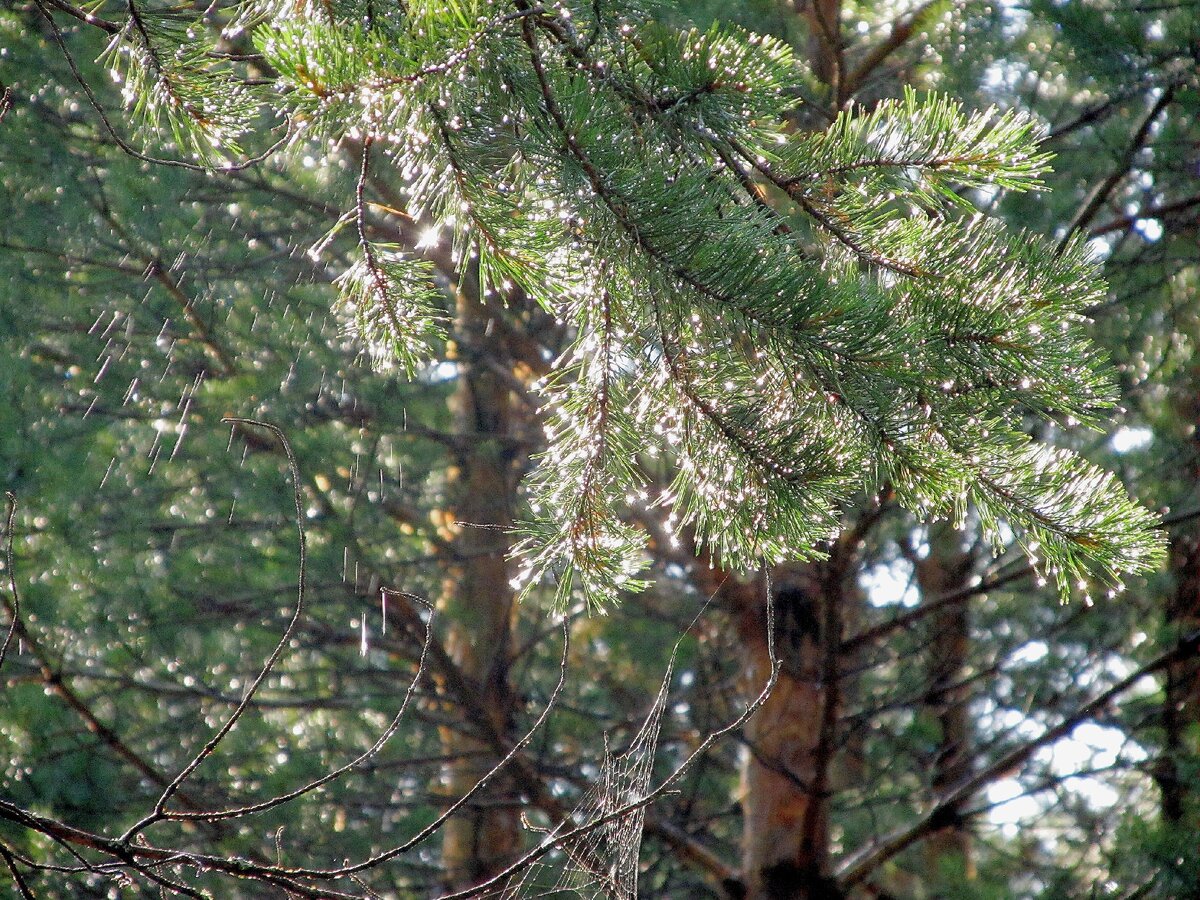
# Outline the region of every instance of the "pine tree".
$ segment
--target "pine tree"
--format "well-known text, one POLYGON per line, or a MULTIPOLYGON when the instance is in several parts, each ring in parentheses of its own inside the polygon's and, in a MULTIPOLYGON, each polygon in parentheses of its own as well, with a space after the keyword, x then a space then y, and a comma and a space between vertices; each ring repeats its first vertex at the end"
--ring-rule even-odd
MULTIPOLYGON (((1091 571, 1111 582, 1152 565, 1162 552, 1150 518, 1106 475, 1065 448, 1035 443, 1027 435, 1029 418, 1069 428, 1101 424, 1116 398, 1103 358, 1084 336, 1085 311, 1104 291, 1081 241, 1057 245, 978 216, 970 201, 975 189, 1036 190, 1048 163, 1032 121, 1016 114, 967 113, 945 96, 910 94, 867 111, 848 108, 816 134, 797 129, 813 85, 784 44, 731 29, 676 33, 631 6, 459 4, 266 4, 195 16, 142 6, 88 12, 56 2, 43 9, 49 22, 73 15, 112 36, 103 62, 121 79, 138 136, 127 149, 164 165, 251 169, 270 153, 336 153, 357 173, 345 194, 346 215, 327 224, 357 235, 358 260, 341 275, 341 317, 375 364, 423 373, 451 335, 450 357, 475 370, 458 400, 464 434, 480 421, 474 401, 504 392, 477 354, 500 308, 566 335, 570 346, 554 361, 530 354, 525 372, 540 377, 545 443, 530 480, 519 556, 523 589, 551 582, 559 609, 580 597, 602 610, 644 583, 651 545, 678 540, 729 572, 830 553, 843 505, 863 494, 888 493, 920 517, 960 523, 971 509, 1000 544, 1012 529, 1063 596, 1091 571), (381 238, 375 215, 384 205, 420 233, 417 241, 381 238), (640 524, 645 511, 668 510, 667 533, 650 537, 640 524), (447 269, 461 290, 453 311, 442 300, 447 269), (440 269, 428 256, 445 251, 451 258, 440 269)), ((502 428, 476 427, 481 446, 462 449, 461 485, 500 485, 513 474, 502 428)), ((460 518, 507 527, 510 510, 481 512, 477 503, 460 518)), ((510 629, 503 597, 493 627, 502 648, 510 629)), ((501 732, 510 697, 491 698, 501 732)), ((493 583, 510 572, 503 566, 471 576, 493 583)), ((110 109, 105 120, 120 135, 126 122, 110 109)), ((474 664, 481 679, 495 661, 474 664)))
MULTIPOLYGON (((553 574, 562 606, 576 590, 601 609, 640 581, 645 538, 621 513, 643 502, 671 509, 670 527, 692 531, 698 545, 734 571, 814 555, 833 532, 839 504, 858 492, 887 488, 919 515, 959 520, 971 505, 999 544, 1002 519, 1013 524, 1032 558, 1066 592, 1092 566, 1109 582, 1146 567, 1161 551, 1149 518, 1105 475, 1066 450, 1030 443, 1021 417, 1095 426, 1115 400, 1110 380, 1079 326, 1103 288, 1080 241, 1058 247, 970 213, 963 192, 990 186, 1016 191, 1036 188, 1047 163, 1031 121, 1015 114, 966 114, 948 98, 911 94, 863 114, 850 109, 815 135, 793 135, 786 124, 805 87, 795 60, 779 42, 731 31, 675 34, 618 6, 590 9, 454 4, 376 15, 369 6, 257 25, 255 43, 278 77, 279 109, 299 131, 334 142, 360 141, 364 179, 371 164, 393 166, 404 179, 407 206, 417 217, 450 229, 459 267, 473 268, 485 296, 528 297, 569 327, 575 342, 544 380, 547 447, 534 477, 523 553, 528 582, 553 574), (675 477, 670 489, 642 500, 644 459, 667 455, 675 477)), ((364 240, 362 266, 347 276, 362 338, 412 366, 424 335, 434 328, 422 263, 364 240)), ((191 142, 198 147, 212 121, 233 121, 233 107, 194 124, 191 142)), ((159 95, 170 96, 170 75, 160 73, 159 95)))
POLYGON ((1112 480, 1067 451, 1032 444, 1018 422, 1023 414, 1069 425, 1095 425, 1113 404, 1112 381, 1079 325, 1103 287, 1079 240, 1058 247, 975 214, 965 194, 974 188, 1036 189, 1050 158, 1037 150, 1037 128, 1020 114, 966 113, 949 98, 932 94, 842 113, 818 134, 794 134, 787 124, 806 88, 800 67, 784 44, 735 30, 676 33, 619 4, 600 9, 450 2, 375 10, 373 3, 284 9, 267 3, 192 22, 176 10, 131 7, 123 24, 75 13, 113 34, 105 58, 148 142, 166 134, 177 165, 243 167, 242 145, 265 114, 287 131, 286 143, 359 148, 362 171, 354 207, 363 258, 342 279, 354 329, 377 364, 416 368, 440 333, 433 274, 427 262, 366 237, 364 189, 373 165, 397 172, 410 215, 450 234, 457 266, 475 273, 484 297, 528 298, 570 327, 575 342, 544 381, 547 444, 533 486, 526 547, 528 578, 555 573, 562 602, 577 589, 599 608, 639 582, 644 538, 620 518, 646 480, 638 471, 638 453, 668 453, 676 475, 671 489, 645 501, 673 509, 672 521, 734 569, 811 556, 830 536, 839 502, 887 484, 905 506, 927 517, 961 517, 971 504, 994 534, 1006 519, 1063 594, 1093 566, 1108 581, 1145 568, 1162 549, 1148 516, 1126 500, 1112 480), (258 54, 248 57, 274 78, 250 77, 218 43, 251 32, 258 54))

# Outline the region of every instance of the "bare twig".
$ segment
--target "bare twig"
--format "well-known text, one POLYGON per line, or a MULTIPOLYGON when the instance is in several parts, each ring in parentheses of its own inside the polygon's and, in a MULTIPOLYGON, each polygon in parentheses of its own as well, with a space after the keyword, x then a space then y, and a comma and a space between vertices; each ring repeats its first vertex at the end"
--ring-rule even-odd
POLYGON ((35 900, 35 896, 25 879, 18 868, 16 858, 6 845, 0 844, 0 858, 3 858, 14 884, 23 900, 35 900))
POLYGON ((925 17, 939 4, 939 0, 928 0, 919 7, 894 21, 888 37, 870 49, 859 63, 846 75, 840 91, 843 101, 851 98, 869 77, 893 54, 907 43, 919 27, 923 25, 925 17))
POLYGON ((1187 211, 1200 205, 1200 194, 1170 202, 1143 207, 1133 214, 1119 217, 1091 228, 1089 232, 1090 236, 1100 236, 1132 227, 1140 220, 1162 218, 1187 211))
POLYGON ((1025 742, 978 772, 971 775, 939 797, 936 803, 916 821, 853 854, 844 861, 838 873, 839 884, 846 889, 858 885, 883 864, 940 827, 942 817, 987 785, 1017 770, 1039 749, 1064 737, 1080 724, 1092 718, 1141 679, 1162 669, 1175 660, 1196 652, 1200 645, 1200 630, 1184 637, 1175 646, 1144 665, 1068 715, 1058 724, 1048 729, 1036 738, 1025 742))
POLYGON ((1063 251, 1076 232, 1086 228, 1113 192, 1126 177, 1149 138, 1155 122, 1174 98, 1176 86, 1170 85, 1164 89, 1157 100, 1146 113, 1132 137, 1126 150, 1112 172, 1094 186, 1070 223, 1059 246, 1059 252, 1063 251))
POLYGON ((1033 574, 1034 568, 1027 562, 1001 574, 939 597, 847 638, 841 645, 842 652, 851 652, 883 638, 896 631, 909 626, 931 614, 1033 574))
POLYGON ((426 609, 429 615, 425 625, 425 635, 415 674, 407 689, 399 709, 387 727, 370 747, 349 762, 296 789, 255 804, 218 811, 179 812, 165 811, 165 818, 184 821, 193 820, 211 821, 236 818, 271 809, 308 794, 337 779, 348 772, 359 767, 378 753, 396 732, 415 695, 417 686, 425 671, 427 659, 433 636, 434 607, 426 601, 414 595, 383 588, 383 592, 389 596, 406 598, 418 603, 426 609))
POLYGON ((307 572, 307 542, 303 524, 304 512, 299 469, 293 451, 282 430, 273 424, 245 418, 227 417, 222 421, 231 424, 264 428, 272 432, 282 445, 286 455, 292 479, 299 547, 297 598, 292 616, 275 648, 247 690, 241 701, 221 727, 165 788, 151 813, 129 828, 121 838, 122 843, 129 843, 138 834, 154 823, 167 817, 166 804, 190 776, 214 751, 235 726, 250 704, 259 688, 271 672, 287 647, 304 613, 307 572))
POLYGON ((17 503, 15 495, 6 491, 5 540, 5 559, 9 580, 11 600, 5 603, 10 619, 10 624, 3 643, 0 647, 0 667, 2 667, 11 642, 17 631, 20 614, 20 603, 15 573, 13 547, 13 534, 17 503))

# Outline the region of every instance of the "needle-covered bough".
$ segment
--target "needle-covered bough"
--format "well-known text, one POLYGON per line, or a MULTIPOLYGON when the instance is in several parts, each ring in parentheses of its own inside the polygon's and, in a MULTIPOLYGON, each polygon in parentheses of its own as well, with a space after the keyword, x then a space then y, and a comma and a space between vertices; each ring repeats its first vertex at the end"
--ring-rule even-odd
POLYGON ((286 127, 288 145, 351 150, 362 163, 356 206, 362 258, 341 280, 347 317, 375 360, 417 370, 439 344, 444 317, 432 267, 415 248, 375 244, 363 223, 367 176, 390 171, 413 219, 451 230, 455 263, 496 300, 530 299, 568 325, 575 341, 540 385, 547 411, 544 450, 529 484, 530 514, 519 548, 528 585, 554 572, 560 601, 577 591, 599 608, 640 584, 648 538, 627 513, 638 504, 670 508, 668 521, 733 569, 814 556, 838 526, 839 506, 856 493, 887 487, 904 506, 926 518, 975 516, 998 542, 1007 522, 1039 569, 1064 591, 1093 574, 1113 583, 1159 559, 1163 538, 1115 479, 1072 452, 1029 437, 1102 423, 1115 398, 1104 359, 1087 341, 1085 311, 1104 291, 1082 240, 1057 245, 975 213, 973 191, 1036 189, 1047 164, 1034 123, 1018 113, 967 112, 946 97, 911 93, 867 111, 851 107, 816 133, 797 127, 806 77, 782 43, 729 28, 679 33, 657 24, 629 2, 535 4, 453 0, 268 2, 193 21, 141 4, 111 22, 110 60, 146 133, 163 134, 196 166, 236 165, 242 145, 268 147, 286 127), (663 458, 674 480, 666 490, 648 489, 647 459, 663 458), (223 39, 250 33, 257 53, 222 53, 223 39))

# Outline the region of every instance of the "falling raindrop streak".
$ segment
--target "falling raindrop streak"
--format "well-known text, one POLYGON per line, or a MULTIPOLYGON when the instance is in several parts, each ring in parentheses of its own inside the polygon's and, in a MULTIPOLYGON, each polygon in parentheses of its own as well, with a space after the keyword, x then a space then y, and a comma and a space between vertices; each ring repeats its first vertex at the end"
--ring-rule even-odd
POLYGON ((102 490, 105 486, 117 463, 117 458, 114 454, 99 485, 98 490, 102 490))

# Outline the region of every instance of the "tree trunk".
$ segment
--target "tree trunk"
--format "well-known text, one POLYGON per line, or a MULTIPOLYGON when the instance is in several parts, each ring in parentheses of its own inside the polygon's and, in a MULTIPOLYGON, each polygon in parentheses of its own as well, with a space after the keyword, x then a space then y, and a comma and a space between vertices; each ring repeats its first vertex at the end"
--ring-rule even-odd
MULTIPOLYGON (((829 873, 829 812, 834 756, 839 743, 841 656, 845 580, 858 538, 847 542, 845 533, 826 562, 792 567, 777 575, 778 587, 772 599, 775 622, 775 648, 782 666, 770 696, 746 725, 745 734, 749 749, 742 771, 743 845, 743 883, 746 900, 830 900, 843 896, 829 873)), ((808 27, 808 55, 814 76, 831 87, 833 107, 841 107, 844 57, 840 25, 841 0, 793 0, 808 27)), ((745 676, 751 691, 766 680, 771 667, 762 600, 738 596, 736 606, 739 638, 746 651, 745 676)))
MULTIPOLYGON (((770 696, 745 727, 749 753, 743 769, 743 875, 746 900, 823 900, 842 896, 829 876, 829 831, 828 810, 831 764, 837 741, 839 699, 837 691, 842 568, 836 557, 828 563, 794 569, 781 576, 773 598, 776 651, 781 663, 779 678, 770 696)), ((761 685, 771 671, 763 603, 741 603, 737 630, 747 654, 746 671, 749 685, 761 685)))
MULTIPOLYGON (((1194 785, 1185 774, 1191 760, 1200 759, 1200 740, 1195 736, 1200 729, 1200 663, 1193 657, 1181 657, 1172 661, 1165 670, 1161 716, 1163 747, 1154 769, 1154 778, 1160 792, 1162 817, 1165 824, 1182 828, 1196 825, 1197 821, 1187 822, 1190 815, 1200 820, 1200 799, 1194 796, 1194 785)), ((1194 526, 1178 533, 1172 541, 1170 564, 1175 577, 1175 591, 1167 601, 1165 612, 1168 628, 1181 637, 1200 630, 1200 533, 1194 526)), ((1200 362, 1193 360, 1185 377, 1176 388, 1172 399, 1177 422, 1185 429, 1189 455, 1184 472, 1194 485, 1200 482, 1200 431, 1191 425, 1200 420, 1200 362)))
MULTIPOLYGON (((968 707, 970 696, 968 688, 962 684, 967 668, 970 645, 970 619, 968 602, 964 601, 943 606, 928 618, 932 636, 929 646, 926 665, 928 684, 923 713, 936 721, 938 737, 931 777, 932 794, 937 799, 971 774, 972 725, 968 707)), ((930 527, 928 556, 916 561, 916 575, 923 603, 930 603, 968 587, 975 561, 974 554, 962 547, 962 535, 947 523, 930 527)), ((962 815, 966 801, 950 810, 946 823, 931 834, 925 844, 927 866, 932 875, 942 871, 963 872, 969 879, 974 877, 970 829, 962 815)))
MULTIPOLYGON (((1173 826, 1188 827, 1189 810, 1195 803, 1181 764, 1187 757, 1200 754, 1200 748, 1195 740, 1188 741, 1188 733, 1194 734, 1200 719, 1200 666, 1195 658, 1177 657, 1165 669, 1162 714, 1163 742, 1162 754, 1155 767, 1154 776, 1161 795, 1161 811, 1164 822, 1173 826)), ((1186 635, 1200 629, 1200 540, 1193 534, 1176 539, 1172 551, 1172 566, 1177 578, 1176 588, 1167 608, 1168 621, 1179 634, 1186 635)))
MULTIPOLYGON (((452 402, 457 434, 463 438, 459 458, 449 475, 450 512, 442 527, 450 533, 458 559, 448 574, 440 604, 450 622, 446 648, 466 680, 474 686, 491 719, 485 725, 500 735, 508 734, 515 709, 509 675, 515 597, 507 558, 517 476, 510 448, 514 417, 513 398, 501 374, 488 367, 488 361, 504 363, 497 331, 488 327, 488 313, 475 297, 462 292, 457 299, 457 337, 461 355, 460 378, 452 402)), ((514 858, 521 845, 520 810, 511 781, 502 774, 444 827, 442 852, 447 884, 452 890, 474 885, 499 871, 514 858)), ((471 721, 441 728, 443 748, 450 760, 444 773, 445 792, 451 801, 465 794, 496 762, 492 745, 474 733, 471 721)))

